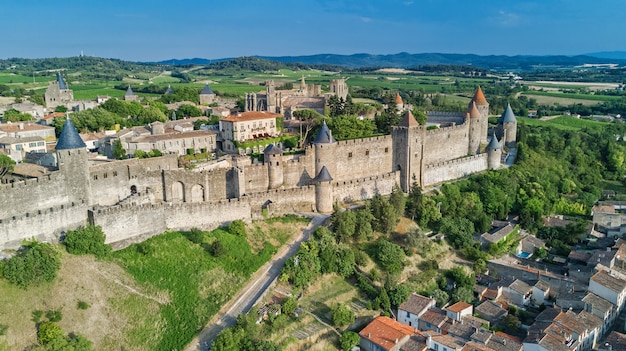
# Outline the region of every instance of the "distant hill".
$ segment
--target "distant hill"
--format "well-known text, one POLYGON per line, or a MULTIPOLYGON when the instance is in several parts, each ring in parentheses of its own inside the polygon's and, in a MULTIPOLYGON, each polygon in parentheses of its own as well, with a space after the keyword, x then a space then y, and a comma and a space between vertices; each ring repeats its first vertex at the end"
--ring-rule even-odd
POLYGON ((602 52, 598 52, 585 54, 588 56, 596 57, 598 58, 611 59, 626 60, 626 51, 606 51, 602 52))
POLYGON ((399 54, 383 55, 361 54, 346 55, 324 54, 304 56, 281 56, 275 57, 263 56, 263 58, 274 61, 309 64, 326 64, 343 66, 351 68, 364 67, 379 67, 412 68, 423 65, 435 65, 439 64, 454 65, 470 65, 485 69, 506 71, 511 70, 523 70, 521 71, 548 69, 563 67, 572 67, 586 64, 616 63, 620 65, 626 65, 626 56, 622 59, 616 58, 609 59, 584 55, 570 56, 537 56, 519 55, 515 56, 495 55, 484 56, 469 54, 458 54, 424 53, 420 54, 398 53, 399 54))

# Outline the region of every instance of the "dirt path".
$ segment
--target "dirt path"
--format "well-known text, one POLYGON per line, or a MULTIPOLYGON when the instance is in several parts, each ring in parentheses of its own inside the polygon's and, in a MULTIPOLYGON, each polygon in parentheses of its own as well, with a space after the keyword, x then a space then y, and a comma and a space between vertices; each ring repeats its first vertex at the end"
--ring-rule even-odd
POLYGON ((130 286, 124 283, 115 277, 109 274, 102 271, 96 271, 96 273, 102 276, 106 279, 111 281, 119 285, 129 291, 130 293, 135 294, 144 298, 152 300, 156 302, 161 305, 167 304, 168 303, 167 299, 163 298, 157 298, 144 294, 130 286))
POLYGON ((252 307, 267 291, 278 276, 286 260, 295 254, 298 250, 302 242, 307 240, 312 232, 328 218, 328 215, 323 215, 315 214, 308 226, 295 236, 274 255, 272 259, 255 272, 245 286, 226 304, 213 317, 198 337, 194 338, 185 351, 209 350, 212 342, 215 338, 222 330, 235 324, 237 316, 242 313, 247 313, 252 307))

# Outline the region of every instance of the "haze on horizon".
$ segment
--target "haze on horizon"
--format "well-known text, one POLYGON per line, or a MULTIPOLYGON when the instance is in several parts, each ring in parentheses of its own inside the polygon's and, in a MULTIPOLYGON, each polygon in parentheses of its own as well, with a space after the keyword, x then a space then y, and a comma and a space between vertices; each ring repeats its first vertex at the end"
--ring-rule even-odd
POLYGON ((295 56, 327 53, 338 54, 368 53, 372 54, 415 53, 448 53, 490 55, 574 55, 603 51, 626 51, 626 32, 622 27, 622 16, 626 11, 626 2, 622 0, 585 1, 581 0, 492 0, 478 1, 456 0, 264 0, 200 1, 192 0, 170 1, 159 0, 111 1, 78 0, 56 1, 8 0, 2 3, 3 18, 0 27, 4 36, 0 50, 0 58, 33 58, 78 56, 82 52, 86 55, 136 61, 157 61, 175 58, 206 58, 210 59, 256 55, 265 56, 295 56))

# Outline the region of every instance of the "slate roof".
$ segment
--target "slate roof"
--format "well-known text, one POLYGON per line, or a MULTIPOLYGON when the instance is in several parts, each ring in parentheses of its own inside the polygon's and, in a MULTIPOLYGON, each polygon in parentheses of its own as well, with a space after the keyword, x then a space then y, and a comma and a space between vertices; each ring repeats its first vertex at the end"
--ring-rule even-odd
POLYGON ((56 147, 56 150, 62 150, 73 149, 86 148, 86 144, 84 143, 72 122, 70 118, 67 118, 58 140, 56 147))
POLYGON ((171 87, 171 85, 168 85, 168 87, 165 92, 164 95, 173 94, 174 94, 174 90, 171 87))
POLYGON ((266 148, 264 150, 264 154, 269 154, 267 155, 275 154, 282 155, 283 151, 277 146, 275 144, 271 144, 266 148))
POLYGON ((67 84, 66 83, 62 77, 60 73, 61 72, 57 72, 57 81, 60 90, 67 90, 68 88, 67 84))
POLYGON ((318 133, 313 141, 314 144, 331 143, 336 143, 336 139, 332 136, 332 133, 328 127, 325 121, 324 121, 318 133))
POLYGON ((488 150, 494 150, 501 149, 501 145, 499 143, 494 133, 489 143, 486 148, 488 150))
POLYGON ((399 124, 400 127, 410 127, 419 126, 419 124, 414 117, 411 111, 407 111, 399 124))
POLYGON ((200 95, 205 95, 214 94, 214 93, 211 89, 208 83, 207 83, 200 93, 200 95))
POLYGON ((312 180, 315 182, 321 182, 328 181, 332 181, 333 179, 330 174, 328 170, 325 165, 324 165, 317 176, 312 180))
POLYGON ((433 300, 427 297, 413 293, 409 297, 407 301, 399 305, 399 310, 407 311, 415 315, 420 315, 424 311, 431 305, 433 300))
POLYGON ((125 94, 125 96, 135 96, 135 95, 132 89, 131 90, 131 86, 129 85, 125 94))
POLYGON ((501 116, 499 120, 500 123, 505 123, 516 122, 516 118, 510 106, 510 104, 507 104, 507 106, 505 110, 501 116))

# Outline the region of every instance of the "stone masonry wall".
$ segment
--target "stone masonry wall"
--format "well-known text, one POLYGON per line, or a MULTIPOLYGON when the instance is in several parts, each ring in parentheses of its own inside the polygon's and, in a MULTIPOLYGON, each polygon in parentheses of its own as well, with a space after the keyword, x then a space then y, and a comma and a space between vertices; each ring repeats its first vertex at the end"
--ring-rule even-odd
POLYGON ((446 181, 463 177, 473 173, 479 172, 487 169, 487 154, 480 154, 473 156, 467 157, 435 164, 427 165, 424 171, 424 177, 423 186, 429 186, 446 181))
POLYGON ((383 195, 389 194, 392 192, 393 186, 399 182, 400 172, 396 171, 397 172, 388 173, 380 175, 346 181, 332 182, 334 202, 345 203, 350 203, 356 201, 372 198, 376 192, 378 192, 383 195))
POLYGON ((432 130, 426 130, 424 137, 424 165, 431 164, 462 157, 468 155, 469 132, 467 123, 462 125, 432 130))
POLYGON ((334 180, 341 181, 371 176, 377 174, 383 174, 391 171, 393 159, 392 140, 390 135, 385 136, 341 141, 335 146, 334 155, 336 166, 336 174, 331 174, 334 180))

